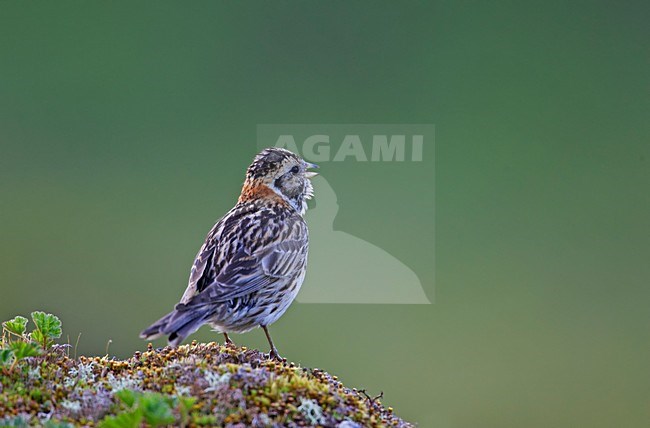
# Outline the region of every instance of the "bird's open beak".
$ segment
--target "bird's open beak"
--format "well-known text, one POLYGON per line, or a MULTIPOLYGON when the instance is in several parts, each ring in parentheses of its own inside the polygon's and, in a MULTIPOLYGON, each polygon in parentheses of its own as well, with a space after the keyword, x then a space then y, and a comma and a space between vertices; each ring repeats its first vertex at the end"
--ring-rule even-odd
MULTIPOLYGON (((318 173, 313 171, 306 171, 305 173, 305 177, 310 178, 312 178, 318 175, 318 173)), ((306 167, 311 169, 315 169, 319 168, 319 166, 315 164, 307 162, 305 162, 306 167)))

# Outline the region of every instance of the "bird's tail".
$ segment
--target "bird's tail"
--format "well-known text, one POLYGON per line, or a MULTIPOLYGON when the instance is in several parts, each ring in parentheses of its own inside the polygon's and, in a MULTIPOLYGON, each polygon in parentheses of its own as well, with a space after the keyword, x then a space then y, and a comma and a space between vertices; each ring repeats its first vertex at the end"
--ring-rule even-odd
POLYGON ((183 305, 178 305, 176 309, 163 317, 146 329, 140 333, 140 337, 146 340, 151 340, 168 334, 168 343, 172 346, 176 346, 182 342, 186 337, 199 329, 206 321, 210 314, 210 310, 204 307, 194 307, 190 309, 183 305))

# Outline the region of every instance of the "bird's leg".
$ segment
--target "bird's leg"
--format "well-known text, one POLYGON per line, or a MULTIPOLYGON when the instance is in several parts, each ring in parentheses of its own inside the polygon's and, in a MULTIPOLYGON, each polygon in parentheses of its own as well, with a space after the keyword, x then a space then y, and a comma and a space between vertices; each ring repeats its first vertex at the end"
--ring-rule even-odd
POLYGON ((267 329, 267 326, 263 325, 261 325, 261 326, 264 331, 268 341, 271 348, 270 353, 269 355, 271 359, 282 360, 282 358, 279 354, 275 346, 274 345, 270 335, 267 329))
POLYGON ((235 346, 234 342, 229 338, 228 334, 224 332, 223 334, 225 338, 225 342, 226 346, 235 346))

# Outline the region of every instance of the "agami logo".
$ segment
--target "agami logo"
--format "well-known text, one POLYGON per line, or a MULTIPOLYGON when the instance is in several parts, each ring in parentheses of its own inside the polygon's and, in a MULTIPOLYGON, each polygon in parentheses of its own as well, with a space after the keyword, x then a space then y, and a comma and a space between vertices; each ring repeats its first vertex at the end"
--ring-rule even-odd
MULTIPOLYGON (((409 266, 385 249, 347 231, 335 230, 334 222, 339 212, 338 193, 350 189, 334 189, 328 180, 328 174, 336 174, 335 168, 321 168, 322 174, 313 179, 315 206, 310 207, 305 216, 310 232, 309 262, 306 279, 296 301, 304 303, 410 304, 430 304, 431 300, 425 292, 420 278, 409 266)), ((267 124, 258 126, 257 149, 271 146, 282 147, 300 155, 307 161, 321 164, 329 162, 345 163, 364 162, 369 168, 372 163, 399 162, 406 164, 423 162, 429 149, 433 153, 434 125, 379 125, 267 124)), ((360 213, 381 220, 377 212, 360 213)), ((373 182, 368 185, 381 186, 381 182, 373 182)))
POLYGON ((285 148, 295 153, 301 154, 305 158, 316 162, 329 161, 340 162, 349 159, 364 162, 369 160, 373 162, 382 161, 405 161, 407 153, 407 137, 411 137, 408 145, 409 161, 422 161, 424 135, 420 134, 406 135, 372 135, 365 144, 371 146, 369 157, 362 141, 362 136, 357 134, 349 134, 344 136, 332 158, 332 149, 337 144, 331 144, 330 135, 317 134, 306 137, 299 145, 296 141, 295 136, 290 133, 278 136, 274 146, 285 148))

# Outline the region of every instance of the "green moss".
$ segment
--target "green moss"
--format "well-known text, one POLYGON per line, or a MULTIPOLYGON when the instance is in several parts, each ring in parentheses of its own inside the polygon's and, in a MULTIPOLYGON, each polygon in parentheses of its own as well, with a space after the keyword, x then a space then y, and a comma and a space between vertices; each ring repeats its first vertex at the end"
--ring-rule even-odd
MULTIPOLYGON (((45 314, 37 313, 37 330, 43 332, 38 338, 44 352, 29 356, 25 355, 0 368, 0 426, 62 426, 66 424, 120 428, 147 426, 279 426, 407 427, 412 425, 395 416, 391 408, 383 407, 378 398, 372 399, 363 392, 345 387, 336 377, 318 369, 301 368, 292 363, 275 362, 259 351, 210 343, 194 343, 176 348, 148 349, 126 360, 118 360, 106 357, 90 357, 70 358, 66 347, 52 344, 42 338, 60 335, 60 324, 45 314)), ((18 318, 8 324, 14 338, 10 343, 31 343, 26 335, 24 319, 18 318)))

